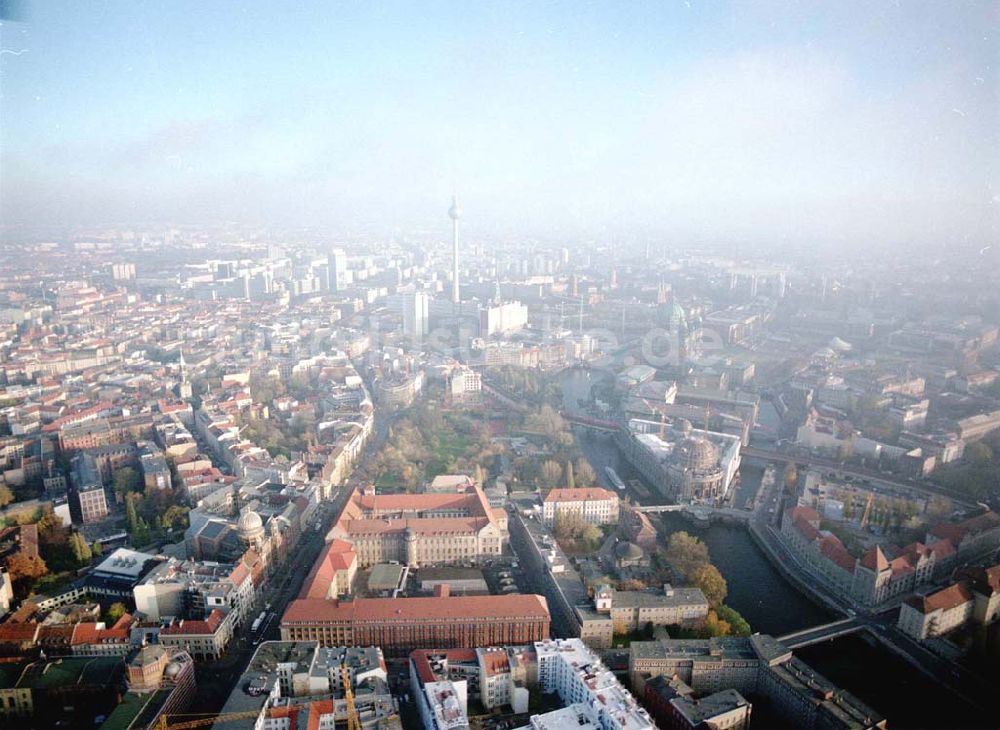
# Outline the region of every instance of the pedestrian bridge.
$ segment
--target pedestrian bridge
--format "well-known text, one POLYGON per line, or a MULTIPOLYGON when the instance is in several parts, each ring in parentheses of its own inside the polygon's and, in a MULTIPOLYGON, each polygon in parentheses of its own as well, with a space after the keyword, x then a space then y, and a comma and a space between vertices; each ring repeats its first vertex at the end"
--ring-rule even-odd
POLYGON ((697 520, 709 521, 713 518, 726 518, 738 521, 749 521, 752 515, 751 511, 724 507, 714 507, 699 505, 648 505, 635 507, 637 511, 652 514, 658 513, 683 512, 697 520))
POLYGON ((852 617, 805 629, 782 636, 776 639, 790 649, 799 649, 825 641, 852 634, 864 629, 864 624, 855 617, 852 617))
POLYGON ((566 422, 583 428, 606 433, 615 433, 622 429, 622 424, 616 422, 593 418, 570 413, 565 411, 560 411, 560 415, 566 422))

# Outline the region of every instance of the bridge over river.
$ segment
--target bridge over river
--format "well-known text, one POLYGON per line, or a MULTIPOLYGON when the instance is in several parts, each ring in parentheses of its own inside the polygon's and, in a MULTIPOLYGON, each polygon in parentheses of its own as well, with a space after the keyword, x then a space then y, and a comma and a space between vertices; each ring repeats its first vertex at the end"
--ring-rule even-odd
POLYGON ((746 510, 724 507, 716 507, 700 505, 678 505, 648 505, 634 507, 637 511, 649 514, 655 514, 675 512, 679 512, 696 520, 703 520, 707 522, 714 518, 721 518, 741 522, 748 522, 754 513, 746 510))
POLYGON ((855 617, 851 617, 804 629, 775 638, 790 649, 798 649, 858 632, 866 628, 866 624, 855 617))

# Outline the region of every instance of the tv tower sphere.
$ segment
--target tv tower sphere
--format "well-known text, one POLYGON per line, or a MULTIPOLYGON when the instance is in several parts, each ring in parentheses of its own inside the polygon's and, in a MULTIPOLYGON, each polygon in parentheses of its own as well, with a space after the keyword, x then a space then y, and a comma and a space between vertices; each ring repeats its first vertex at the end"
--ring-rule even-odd
POLYGON ((461 216, 461 210, 458 204, 457 196, 453 196, 452 204, 448 211, 448 214, 452 220, 458 220, 461 216))

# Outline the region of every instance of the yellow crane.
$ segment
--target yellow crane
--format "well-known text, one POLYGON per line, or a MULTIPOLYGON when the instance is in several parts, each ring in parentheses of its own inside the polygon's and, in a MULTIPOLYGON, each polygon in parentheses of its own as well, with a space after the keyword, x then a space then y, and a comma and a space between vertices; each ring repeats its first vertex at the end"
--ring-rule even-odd
POLYGON ((349 672, 346 665, 341 665, 341 673, 348 724, 347 726, 348 730, 362 730, 361 724, 356 710, 349 672))
POLYGON ((863 529, 867 527, 870 517, 873 505, 874 493, 870 491, 864 512, 859 526, 863 529))
POLYGON ((192 714, 181 714, 161 715, 156 726, 157 730, 181 730, 192 728, 206 727, 217 722, 228 722, 249 719, 257 720, 262 710, 258 710, 218 714, 208 717, 201 716, 194 720, 183 720, 173 723, 172 718, 196 717, 192 714))

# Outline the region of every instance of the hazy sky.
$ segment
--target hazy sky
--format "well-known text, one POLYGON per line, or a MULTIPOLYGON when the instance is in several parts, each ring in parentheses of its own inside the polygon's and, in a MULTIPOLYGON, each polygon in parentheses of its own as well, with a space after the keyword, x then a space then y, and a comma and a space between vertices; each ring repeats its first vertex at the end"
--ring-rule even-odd
POLYGON ((469 224, 528 231, 637 230, 711 239, 871 242, 980 242, 997 230, 1000 109, 1000 3, 952 0, 846 2, 576 2, 320 3, 308 9, 273 2, 35 2, 25 22, 5 22, 0 30, 2 220, 13 223, 213 222, 227 220, 336 227, 353 223, 443 224, 451 190, 459 190, 469 224))

